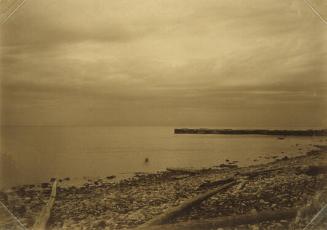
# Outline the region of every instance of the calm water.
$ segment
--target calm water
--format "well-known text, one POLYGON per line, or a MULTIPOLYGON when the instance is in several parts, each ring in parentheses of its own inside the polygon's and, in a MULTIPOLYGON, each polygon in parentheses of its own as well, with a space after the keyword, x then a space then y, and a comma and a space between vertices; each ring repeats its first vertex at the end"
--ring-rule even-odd
POLYGON ((1 180, 2 185, 8 185, 39 182, 47 180, 51 177, 61 177, 106 176, 114 174, 128 173, 142 171, 153 171, 162 170, 168 167, 203 167, 216 165, 223 163, 226 159, 239 161, 240 165, 253 164, 255 159, 276 155, 282 156, 287 155, 292 156, 303 153, 313 148, 312 144, 319 144, 326 141, 325 138, 291 137, 281 140, 273 136, 239 136, 217 135, 174 135, 173 128, 165 127, 2 127, 1 144, 1 151, 2 155, 0 165, 2 173, 1 180), (149 162, 145 163, 145 158, 149 158, 149 162))

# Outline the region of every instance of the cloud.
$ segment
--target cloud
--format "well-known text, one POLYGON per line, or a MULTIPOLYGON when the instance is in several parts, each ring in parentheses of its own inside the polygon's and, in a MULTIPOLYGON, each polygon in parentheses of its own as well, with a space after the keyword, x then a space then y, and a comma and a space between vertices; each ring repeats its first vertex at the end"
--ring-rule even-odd
MULTIPOLYGON (((133 113, 137 113, 141 123, 161 124, 163 118, 156 121, 156 117, 164 110, 169 116, 169 122, 177 123, 183 120, 180 116, 188 110, 192 110, 194 114, 202 114, 197 118, 188 116, 186 121, 202 123, 206 119, 203 114, 210 114, 212 123, 221 113, 227 123, 229 113, 234 113, 237 109, 260 115, 262 110, 272 109, 286 115, 289 107, 315 108, 323 114, 326 91, 326 68, 325 61, 327 60, 326 33, 323 25, 302 2, 253 1, 249 2, 238 0, 232 2, 220 1, 159 1, 106 1, 102 0, 90 1, 52 1, 30 0, 0 29, 3 34, 0 49, 0 63, 3 74, 2 81, 3 112, 6 123, 68 123, 75 122, 74 115, 79 117, 78 122, 97 123, 132 122, 133 113), (50 121, 45 117, 52 113, 50 121), (22 111, 28 111, 28 115, 23 115, 22 111), (42 119, 37 119, 42 113, 42 119)), ((311 119, 309 113, 303 113, 298 121, 306 122, 311 119)), ((234 115, 234 122, 241 117, 234 115)))

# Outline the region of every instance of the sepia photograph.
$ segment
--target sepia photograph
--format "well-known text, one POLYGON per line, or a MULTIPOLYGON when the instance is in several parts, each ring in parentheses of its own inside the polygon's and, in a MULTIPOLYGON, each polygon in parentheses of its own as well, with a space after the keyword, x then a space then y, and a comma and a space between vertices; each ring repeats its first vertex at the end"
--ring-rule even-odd
POLYGON ((121 229, 156 230, 327 230, 327 0, 50 0, 0 0, 0 230, 116 230, 121 229))

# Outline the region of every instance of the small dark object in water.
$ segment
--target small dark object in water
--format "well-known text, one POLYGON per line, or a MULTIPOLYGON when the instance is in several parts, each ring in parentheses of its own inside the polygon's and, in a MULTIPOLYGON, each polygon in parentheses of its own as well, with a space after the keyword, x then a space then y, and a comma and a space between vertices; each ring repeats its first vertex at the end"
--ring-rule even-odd
POLYGON ((283 137, 278 137, 279 141, 280 140, 286 139, 283 137))
POLYGON ((69 181, 70 179, 70 177, 66 177, 65 179, 64 177, 64 180, 69 181))
POLYGON ((145 158, 145 163, 148 163, 149 162, 149 158, 145 158))

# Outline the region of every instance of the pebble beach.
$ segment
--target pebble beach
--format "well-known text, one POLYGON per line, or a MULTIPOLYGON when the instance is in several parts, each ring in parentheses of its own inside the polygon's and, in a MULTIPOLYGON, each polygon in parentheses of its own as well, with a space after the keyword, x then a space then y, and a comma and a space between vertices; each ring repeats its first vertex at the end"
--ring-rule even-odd
MULTIPOLYGON (((177 226, 181 223, 202 220, 210 220, 223 217, 230 217, 249 214, 254 215, 263 211, 289 210, 295 208, 299 210, 312 202, 319 193, 319 200, 326 198, 325 193, 326 172, 320 170, 316 170, 315 166, 324 167, 327 162, 327 146, 320 145, 304 155, 291 158, 285 157, 276 159, 269 163, 245 167, 238 167, 234 162, 201 169, 168 169, 164 171, 153 173, 137 173, 131 177, 119 180, 112 175, 105 178, 85 179, 83 183, 76 185, 69 183, 70 178, 63 178, 58 181, 57 194, 48 224, 48 229, 114 229, 137 228, 173 207, 177 207, 192 198, 218 186, 225 180, 232 179, 237 181, 237 185, 233 186, 214 195, 166 223, 177 226)), ((0 193, 0 199, 23 224, 27 229, 32 228, 36 218, 50 197, 52 182, 47 182, 39 184, 24 185, 5 190, 0 193)), ((241 224, 234 226, 226 226, 221 229, 291 229, 289 228, 300 229, 307 225, 315 212, 303 216, 296 224, 294 219, 282 219, 275 221, 264 221, 253 224, 241 224)), ((322 207, 314 207, 318 209, 322 207)))

